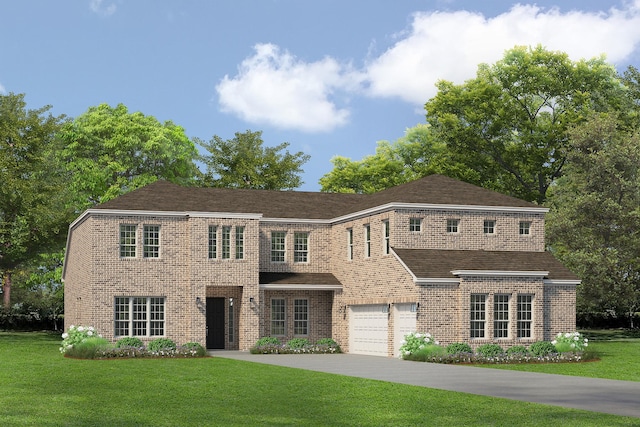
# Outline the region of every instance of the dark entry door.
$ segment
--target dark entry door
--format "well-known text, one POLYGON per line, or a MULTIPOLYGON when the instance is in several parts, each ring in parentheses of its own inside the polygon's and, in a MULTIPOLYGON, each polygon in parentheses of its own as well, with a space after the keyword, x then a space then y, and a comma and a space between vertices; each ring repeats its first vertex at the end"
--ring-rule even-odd
POLYGON ((206 325, 207 329, 206 344, 207 349, 225 349, 225 331, 224 298, 206 298, 206 325))

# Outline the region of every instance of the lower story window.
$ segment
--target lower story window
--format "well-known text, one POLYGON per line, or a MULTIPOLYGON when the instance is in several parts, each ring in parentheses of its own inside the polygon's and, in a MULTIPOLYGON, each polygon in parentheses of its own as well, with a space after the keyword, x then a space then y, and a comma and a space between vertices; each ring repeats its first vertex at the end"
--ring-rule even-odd
POLYGON ((115 297, 115 323, 114 321, 115 336, 139 336, 143 337, 156 336, 163 336, 165 333, 165 302, 163 297, 115 297))
POLYGON ((509 334, 509 295, 501 294, 496 294, 494 297, 494 338, 508 338, 509 334))
POLYGON ((271 299, 271 335, 285 335, 285 299, 271 299))
POLYGON ((518 295, 517 302, 517 338, 532 338, 532 311, 533 295, 522 294, 524 295, 518 295))
POLYGON ((308 335, 308 299, 294 299, 294 335, 308 335))
POLYGON ((482 294, 472 294, 470 297, 470 338, 485 338, 486 314, 486 295, 482 294))

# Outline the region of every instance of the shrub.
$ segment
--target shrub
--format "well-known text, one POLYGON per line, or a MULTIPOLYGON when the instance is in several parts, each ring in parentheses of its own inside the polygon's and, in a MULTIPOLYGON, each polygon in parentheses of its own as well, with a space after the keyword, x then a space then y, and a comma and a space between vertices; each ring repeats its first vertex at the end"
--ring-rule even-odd
POLYGON ((152 352, 156 352, 166 350, 175 350, 176 346, 175 342, 170 339, 166 338, 158 338, 149 342, 148 346, 148 350, 152 352))
POLYGON ((331 338, 321 338, 315 343, 318 345, 337 346, 338 346, 337 342, 331 338))
POLYGON ((473 353, 473 351, 469 344, 465 343, 451 343, 453 344, 449 344, 446 348, 446 353, 454 355, 464 353, 473 353))
POLYGON ((416 353, 420 350, 422 350, 429 346, 439 346, 439 343, 432 337, 430 333, 422 333, 416 332, 405 335, 401 346, 399 350, 401 358, 405 358, 410 355, 416 353))
POLYGON ((489 343, 481 345, 477 348, 477 353, 482 356, 487 358, 491 358, 499 356, 504 354, 504 349, 500 345, 492 343, 489 343))
POLYGON ((187 351, 192 353, 195 356, 202 357, 206 355, 206 350, 201 344, 194 342, 188 342, 181 346, 181 348, 187 351))
POLYGON ((104 350, 110 347, 109 341, 101 337, 95 336, 91 336, 67 349, 66 354, 69 357, 84 359, 93 359, 100 356, 102 350, 104 350))
POLYGON ((557 337, 551 343, 559 353, 570 352, 575 352, 584 351, 588 344, 588 340, 582 336, 579 332, 575 332, 571 333, 558 333, 557 337))
POLYGON ((81 343, 87 339, 93 337, 102 337, 97 332, 92 326, 84 327, 86 326, 77 326, 71 325, 68 331, 62 334, 63 341, 61 347, 59 348, 60 352, 64 354, 76 345, 81 343))
POLYGON ((509 356, 525 356, 529 354, 529 352, 525 346, 520 345, 516 345, 511 347, 507 349, 506 354, 509 356))
POLYGON ((320 338, 316 343, 316 352, 323 353, 341 353, 341 349, 339 345, 336 341, 331 338, 320 338))
POLYGON ((117 341, 115 346, 116 348, 131 347, 140 348, 144 346, 143 341, 136 337, 123 337, 117 341))
POLYGON ((545 341, 539 341, 530 345, 529 350, 534 356, 539 357, 543 357, 556 352, 556 348, 552 343, 545 341))
POLYGON ((300 338, 293 338, 287 342, 287 346, 292 349, 300 349, 305 347, 310 345, 308 344, 310 344, 308 339, 300 338))
POLYGON ((404 355, 403 359, 407 360, 416 361, 432 361, 446 355, 446 349, 438 345, 433 344, 429 344, 418 350, 412 353, 404 355))
POLYGON ((255 347, 260 347, 270 345, 280 345, 281 343, 279 339, 275 337, 263 337, 257 340, 255 347))

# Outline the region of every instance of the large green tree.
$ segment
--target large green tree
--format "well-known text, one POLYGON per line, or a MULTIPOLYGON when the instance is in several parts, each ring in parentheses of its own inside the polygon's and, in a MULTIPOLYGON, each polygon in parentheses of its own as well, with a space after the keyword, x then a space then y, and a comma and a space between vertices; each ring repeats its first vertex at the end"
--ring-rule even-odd
POLYGON ((187 137, 183 128, 169 121, 162 123, 152 116, 147 116, 140 112, 129 113, 127 107, 122 104, 112 107, 105 103, 91 108, 65 126, 61 136, 67 145, 61 153, 72 176, 69 189, 76 196, 74 202, 76 210, 81 210, 110 199, 160 179, 182 184, 192 183, 198 174, 196 165, 197 151, 195 144, 187 137))
POLYGON ((64 117, 50 115, 48 106, 37 109, 27 109, 23 94, 0 95, 0 278, 2 279, 4 308, 8 308, 11 303, 12 274, 24 264, 43 251, 61 244, 66 232, 66 227, 70 220, 66 188, 67 176, 56 155, 60 147, 56 136, 63 125, 64 117))
POLYGON ((245 133, 236 132, 234 138, 225 140, 215 134, 209 142, 197 141, 209 153, 200 157, 208 169, 200 184, 204 186, 234 188, 246 188, 272 190, 290 190, 301 186, 303 182, 300 175, 303 171, 302 165, 308 161, 310 157, 302 152, 290 153, 287 149, 289 143, 285 142, 273 147, 263 147, 262 131, 253 132, 249 129, 245 133))
POLYGON ((620 106, 624 97, 623 86, 614 68, 601 57, 588 60, 571 61, 566 53, 549 51, 539 46, 534 48, 517 47, 506 52, 503 59, 492 65, 480 64, 475 78, 459 85, 444 80, 437 83, 438 92, 425 106, 428 121, 442 140, 457 158, 467 163, 470 168, 482 171, 481 176, 490 174, 491 178, 482 184, 505 193, 542 204, 546 199, 548 187, 561 175, 567 156, 567 128, 584 120, 591 111, 603 111, 620 106))
POLYGON ((547 240, 558 257, 581 277, 583 283, 578 289, 578 312, 584 315, 607 312, 620 316, 628 316, 632 321, 634 313, 640 310, 640 135, 637 130, 629 131, 615 116, 597 115, 569 132, 571 146, 564 175, 551 190, 549 199, 551 208, 547 223, 547 240))

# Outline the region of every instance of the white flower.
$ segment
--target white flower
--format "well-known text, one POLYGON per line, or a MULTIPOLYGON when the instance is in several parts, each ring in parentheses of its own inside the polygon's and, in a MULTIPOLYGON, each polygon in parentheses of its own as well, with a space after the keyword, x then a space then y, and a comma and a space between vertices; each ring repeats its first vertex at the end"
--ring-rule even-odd
POLYGON ((556 345, 557 344, 557 340, 553 340, 551 343, 552 345, 556 345))
POLYGON ((579 337, 578 336, 574 336, 573 340, 574 338, 574 341, 578 341, 579 339, 579 337))
POLYGON ((584 345, 586 348, 588 345, 588 343, 585 342, 584 345))
POLYGON ((62 336, 63 339, 67 339, 69 337, 68 333, 63 333, 62 336))
POLYGON ((585 338, 584 341, 586 344, 588 341, 588 339, 585 338))
POLYGON ((76 329, 81 332, 84 331, 85 328, 82 326, 80 326, 76 329))
POLYGON ((90 329, 87 333, 88 336, 92 336, 93 334, 93 333, 90 329))
POLYGON ((569 338, 573 335, 570 333, 565 333, 565 337, 568 338, 569 338))

